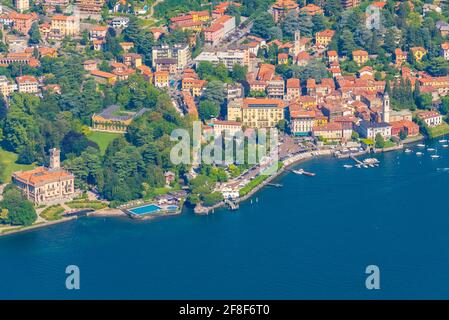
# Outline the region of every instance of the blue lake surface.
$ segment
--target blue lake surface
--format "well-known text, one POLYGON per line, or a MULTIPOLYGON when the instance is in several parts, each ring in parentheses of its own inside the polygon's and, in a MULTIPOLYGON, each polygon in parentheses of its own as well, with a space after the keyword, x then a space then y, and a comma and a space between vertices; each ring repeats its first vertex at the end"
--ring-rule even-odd
POLYGON ((315 178, 287 173, 276 180, 283 188, 265 188, 254 196, 258 201, 242 203, 238 211, 217 210, 210 216, 196 216, 188 209, 181 215, 145 221, 134 221, 127 218, 88 218, 0 238, 0 299, 25 298, 43 298, 72 299, 82 298, 167 299, 327 299, 422 298, 449 299, 449 152, 436 141, 432 145, 438 149, 439 159, 431 159, 427 150, 422 157, 400 151, 375 156, 381 161, 380 167, 363 169, 341 167, 353 161, 328 158, 316 159, 296 166, 316 173, 315 178), (66 265, 78 265, 81 275, 81 289, 76 291, 65 290, 66 265), (365 287, 365 267, 373 264, 379 266, 381 289, 368 291, 365 287))

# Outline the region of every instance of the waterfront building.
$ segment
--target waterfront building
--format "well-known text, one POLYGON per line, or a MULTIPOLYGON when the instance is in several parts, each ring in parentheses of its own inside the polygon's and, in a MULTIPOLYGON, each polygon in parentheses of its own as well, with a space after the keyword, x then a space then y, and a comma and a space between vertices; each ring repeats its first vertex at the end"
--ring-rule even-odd
POLYGON ((14 172, 12 176, 12 181, 27 197, 31 201, 36 205, 45 205, 54 202, 58 202, 71 199, 75 194, 75 179, 73 175, 60 166, 60 151, 57 149, 50 149, 50 163, 49 167, 39 167, 32 170, 14 172))
POLYGON ((315 124, 315 112, 313 111, 300 110, 299 105, 295 105, 291 104, 289 108, 290 129, 292 134, 296 136, 306 136, 310 135, 315 124))
POLYGON ((208 124, 213 130, 214 135, 217 136, 221 135, 226 131, 225 135, 232 136, 236 134, 238 132, 242 130, 242 123, 237 121, 222 120, 212 119, 208 124))
POLYGON ((314 136, 322 139, 329 140, 346 141, 351 139, 352 133, 352 126, 345 123, 339 122, 330 122, 323 125, 313 127, 312 131, 314 136))
POLYGON ((434 127, 442 124, 442 116, 439 112, 435 111, 426 111, 418 113, 418 118, 422 120, 426 125, 430 127, 434 127))
POLYGON ((136 118, 140 116, 145 113, 148 109, 144 108, 137 112, 124 111, 117 105, 112 105, 105 109, 101 112, 92 116, 92 130, 97 131, 109 132, 118 133, 125 133, 128 127, 132 122, 136 118))
POLYGON ((385 139, 389 139, 391 136, 391 131, 392 127, 388 123, 382 122, 372 122, 363 120, 362 122, 361 120, 359 127, 358 127, 360 135, 365 138, 371 139, 375 139, 376 135, 379 134, 385 139))
POLYGON ((397 137, 399 136, 401 132, 405 132, 408 137, 418 136, 419 132, 419 125, 418 125, 412 121, 406 120, 399 120, 401 121, 389 122, 392 127, 391 132, 392 136, 396 136, 397 137))
POLYGON ((280 122, 278 121, 284 120, 284 112, 285 104, 283 100, 278 99, 256 98, 247 98, 243 99, 242 114, 242 121, 244 126, 251 128, 265 128, 274 127, 280 122))

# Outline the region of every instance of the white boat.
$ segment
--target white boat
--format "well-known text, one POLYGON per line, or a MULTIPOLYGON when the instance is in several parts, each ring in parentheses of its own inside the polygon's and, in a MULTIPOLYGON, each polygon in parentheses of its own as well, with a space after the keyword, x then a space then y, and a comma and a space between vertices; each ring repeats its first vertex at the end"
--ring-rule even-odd
POLYGON ((425 147, 425 145, 423 144, 417 144, 418 147, 425 147))
POLYGON ((436 158, 434 159, 441 157, 438 155, 431 155, 431 158, 436 158))
POLYGON ((405 152, 408 153, 412 152, 412 150, 407 148, 406 150, 405 148, 405 152))
POLYGON ((431 151, 432 152, 436 150, 433 148, 428 148, 427 151, 431 151))
POLYGON ((416 152, 416 155, 419 156, 423 155, 423 153, 421 152, 416 152))
POLYGON ((300 174, 300 175, 304 173, 304 170, 302 169, 298 170, 292 170, 292 172, 296 174, 300 174))
POLYGON ((438 141, 441 143, 445 143, 449 140, 443 139, 438 141))
POLYGON ((448 148, 449 146, 449 145, 446 144, 441 147, 445 148, 448 148))
POLYGON ((346 164, 342 166, 345 168, 351 168, 354 166, 346 164))

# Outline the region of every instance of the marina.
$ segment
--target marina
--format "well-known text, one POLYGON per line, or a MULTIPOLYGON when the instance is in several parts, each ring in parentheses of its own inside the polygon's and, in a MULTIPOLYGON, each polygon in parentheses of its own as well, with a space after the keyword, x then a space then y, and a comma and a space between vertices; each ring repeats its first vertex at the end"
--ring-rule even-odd
POLYGON ((441 159, 433 160, 428 156, 419 159, 399 151, 375 155, 381 165, 373 170, 344 169, 343 165, 351 161, 329 157, 315 158, 298 166, 306 171, 318 173, 313 179, 300 178, 294 173, 283 174, 270 182, 282 184, 283 188, 262 188, 258 194, 239 204, 238 211, 216 208, 213 216, 195 216, 192 209, 185 207, 182 214, 169 219, 135 221, 123 218, 83 217, 62 223, 0 238, 0 256, 8 256, 0 266, 0 273, 9 275, 0 282, 0 297, 12 299, 19 297, 72 299, 75 292, 64 289, 60 274, 42 270, 61 270, 62 276, 68 263, 81 265, 85 289, 76 292, 77 298, 120 299, 126 291, 129 299, 211 299, 245 298, 274 299, 279 291, 285 299, 371 298, 373 294, 364 287, 366 261, 374 261, 387 270, 398 270, 389 274, 389 286, 377 292, 379 298, 448 298, 449 279, 445 272, 449 267, 449 256, 445 249, 449 239, 447 228, 449 221, 444 201, 417 201, 413 199, 445 199, 447 190, 449 150, 437 148, 441 159), (361 192, 361 185, 370 199, 383 199, 374 205, 367 205, 367 199, 361 192), (126 279, 115 282, 110 280, 129 269, 126 279), (411 201, 398 201, 392 198, 392 193, 399 198, 407 197, 411 201), (250 295, 246 289, 253 285, 257 296, 250 295), (432 219, 424 219, 423 212, 432 212, 432 219), (400 270, 394 268, 405 263, 408 267, 400 270), (423 258, 431 259, 430 264, 423 263, 423 258), (335 259, 336 252, 345 259, 335 259), (348 194, 362 195, 349 199, 348 194), (358 209, 348 210, 348 204, 358 209), (213 259, 204 253, 214 253, 213 259), (181 269, 179 261, 186 261, 181 269), (329 265, 335 266, 329 273, 329 265), (273 273, 274 268, 283 271, 273 273), (311 283, 310 279, 322 279, 311 283))

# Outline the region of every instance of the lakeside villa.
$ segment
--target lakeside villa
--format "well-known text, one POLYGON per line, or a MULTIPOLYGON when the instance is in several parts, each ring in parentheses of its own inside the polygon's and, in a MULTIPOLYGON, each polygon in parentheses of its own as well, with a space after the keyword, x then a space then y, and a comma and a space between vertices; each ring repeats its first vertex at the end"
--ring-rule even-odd
POLYGON ((144 108, 137 112, 123 111, 120 106, 116 105, 111 105, 100 113, 92 115, 92 130, 99 131, 117 133, 125 133, 128 127, 132 122, 136 118, 140 116, 145 113, 148 109, 144 108))
POLYGON ((27 171, 22 171, 14 172, 12 176, 13 183, 26 194, 27 198, 36 205, 48 204, 52 202, 64 200, 69 200, 73 198, 75 193, 74 175, 60 167, 60 150, 54 148, 50 150, 50 164, 48 168, 43 166, 27 171))

